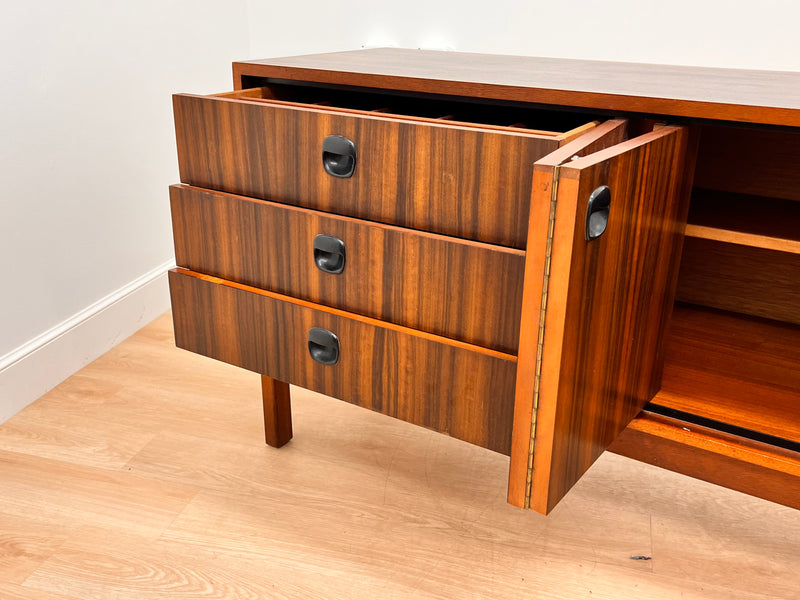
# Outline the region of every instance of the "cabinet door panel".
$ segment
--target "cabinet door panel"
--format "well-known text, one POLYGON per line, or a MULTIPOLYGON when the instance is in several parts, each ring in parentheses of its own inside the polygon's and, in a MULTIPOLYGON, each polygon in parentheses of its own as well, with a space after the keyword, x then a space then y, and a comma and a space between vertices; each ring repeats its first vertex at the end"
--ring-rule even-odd
MULTIPOLYGON (((659 389, 662 368, 664 332, 673 303, 688 202, 687 192, 689 131, 680 127, 660 127, 647 134, 560 166, 546 163, 537 165, 537 176, 551 186, 534 186, 533 206, 550 205, 552 225, 536 244, 547 243, 546 267, 542 269, 542 303, 537 315, 539 326, 534 345, 530 337, 520 343, 520 361, 535 361, 531 387, 518 377, 516 402, 532 406, 528 440, 514 440, 516 452, 528 441, 529 456, 512 458, 511 487, 518 495, 509 500, 547 514, 659 389), (607 229, 598 239, 587 241, 585 235, 588 199, 594 190, 607 185, 611 195, 607 229), (525 463, 525 495, 519 499, 522 470, 513 466, 525 463)), ((515 423, 515 438, 524 434, 525 422, 515 423)))

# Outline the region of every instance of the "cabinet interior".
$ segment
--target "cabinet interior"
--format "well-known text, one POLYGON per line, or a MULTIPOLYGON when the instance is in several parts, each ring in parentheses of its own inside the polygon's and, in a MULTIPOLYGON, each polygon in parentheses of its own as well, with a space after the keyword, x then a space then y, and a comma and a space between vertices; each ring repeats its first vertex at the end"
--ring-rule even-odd
POLYGON ((799 177, 791 156, 800 152, 800 135, 790 132, 715 126, 703 126, 673 316, 667 341, 662 389, 652 401, 656 413, 663 407, 701 420, 717 422, 721 429, 733 427, 739 435, 800 451, 800 270, 800 187, 792 184, 799 177))
POLYGON ((256 101, 276 101, 310 105, 316 108, 348 109, 390 115, 420 118, 472 125, 496 127, 539 134, 570 137, 573 132, 577 133, 589 123, 598 120, 597 115, 581 112, 545 109, 530 104, 510 102, 499 104, 451 98, 447 96, 428 94, 413 94, 360 88, 353 90, 343 86, 327 85, 305 85, 300 82, 278 82, 263 78, 245 77, 242 82, 245 89, 231 94, 235 97, 256 101))

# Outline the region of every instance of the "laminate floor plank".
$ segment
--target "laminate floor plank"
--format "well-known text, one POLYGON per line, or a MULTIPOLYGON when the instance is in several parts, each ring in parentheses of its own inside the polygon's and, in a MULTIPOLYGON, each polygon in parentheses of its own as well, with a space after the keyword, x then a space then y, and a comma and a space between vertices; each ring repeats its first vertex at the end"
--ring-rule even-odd
POLYGON ((143 447, 154 437, 155 433, 117 422, 94 423, 92 417, 45 410, 24 410, 12 420, 0 426, 0 450, 24 453, 59 460, 67 460, 71 463, 110 469, 120 469, 143 447))
POLYGON ((231 561, 209 554, 202 556, 193 556, 151 540, 128 534, 108 537, 104 528, 85 527, 26 580, 25 586, 47 592, 63 593, 85 600, 140 600, 185 598, 190 599, 259 600, 265 598, 321 598, 325 596, 308 595, 304 579, 287 578, 279 588, 268 575, 274 570, 266 563, 251 571, 232 568, 231 561))
POLYGON ((731 512, 731 504, 723 501, 717 502, 705 499, 694 504, 688 503, 687 513, 680 515, 663 513, 653 518, 653 537, 654 555, 661 557, 653 566, 655 573, 671 577, 680 577, 687 581, 716 585, 730 585, 733 572, 739 571, 748 589, 758 590, 774 598, 787 599, 800 598, 800 569, 798 565, 798 541, 800 537, 800 525, 789 507, 782 511, 766 511, 760 502, 738 503, 735 514, 731 512))
POLYGON ((20 585, 0 581, 0 597, 4 600, 81 600, 78 598, 65 596, 65 595, 46 592, 39 589, 27 587, 20 585))
POLYGON ((259 376, 173 348, 170 315, 164 315, 0 426, 0 600, 139 600, 184 598, 401 599, 619 599, 670 600, 675 598, 765 600, 795 598, 800 587, 800 512, 611 454, 602 456, 548 518, 505 504, 508 458, 445 436, 303 390, 292 388, 295 438, 280 450, 263 445, 259 376))
POLYGON ((38 519, 51 522, 57 527, 67 526, 102 525, 113 531, 135 531, 150 537, 157 537, 187 505, 197 492, 197 488, 173 482, 141 478, 125 470, 101 469, 14 452, 0 451, 0 509, 4 514, 25 518, 32 515, 38 519))
MULTIPOLYGON (((15 583, 21 583, 39 566, 46 560, 63 544, 71 530, 51 522, 42 522, 35 519, 14 515, 7 515, 0 512, 0 582, 15 583)), ((6 598, 1 593, 0 598, 6 598)))

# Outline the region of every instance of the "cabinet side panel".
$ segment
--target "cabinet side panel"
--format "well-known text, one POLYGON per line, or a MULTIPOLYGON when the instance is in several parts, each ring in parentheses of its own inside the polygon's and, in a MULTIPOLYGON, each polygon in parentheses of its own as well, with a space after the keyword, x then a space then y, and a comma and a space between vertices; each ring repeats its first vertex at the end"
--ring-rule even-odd
POLYGON ((510 451, 515 361, 383 327, 364 321, 280 299, 257 290, 180 270, 169 272, 176 340, 179 347, 277 379, 331 396, 506 454, 510 451), (309 356, 308 334, 311 327, 327 329, 337 335, 340 352, 338 363, 331 365, 318 363, 309 356))

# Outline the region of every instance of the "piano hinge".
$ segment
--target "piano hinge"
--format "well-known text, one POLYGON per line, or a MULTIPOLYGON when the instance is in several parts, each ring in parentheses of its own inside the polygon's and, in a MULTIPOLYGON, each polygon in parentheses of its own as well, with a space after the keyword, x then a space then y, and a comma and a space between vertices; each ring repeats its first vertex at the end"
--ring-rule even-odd
POLYGON ((532 489, 533 464, 540 384, 546 316, 551 259, 553 243, 559 173, 560 167, 556 165, 554 168, 547 235, 547 239, 544 270, 537 345, 535 369, 531 428, 530 435, 524 506, 529 509, 532 489))

